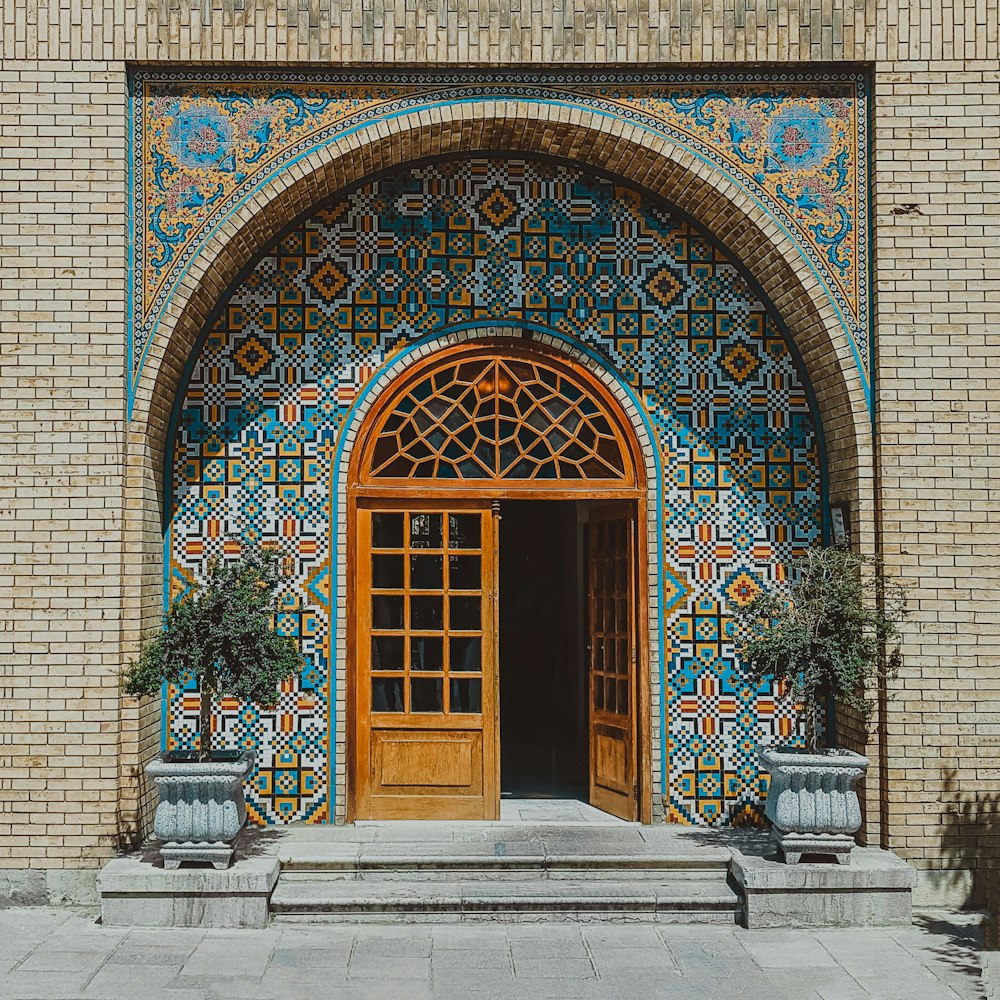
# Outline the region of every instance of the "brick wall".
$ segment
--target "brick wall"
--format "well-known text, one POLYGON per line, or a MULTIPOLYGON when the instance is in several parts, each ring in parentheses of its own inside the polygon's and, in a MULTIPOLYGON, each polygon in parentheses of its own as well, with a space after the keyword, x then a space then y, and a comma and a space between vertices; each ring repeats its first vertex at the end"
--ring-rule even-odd
POLYGON ((0 132, 0 334, 3 464, 0 480, 0 545, 3 550, 0 625, 0 867, 69 867, 94 864, 112 848, 118 807, 120 615, 123 389, 122 333, 125 302, 125 73, 122 64, 17 61, 0 65, 4 110, 0 132))
POLYGON ((914 587, 914 616, 908 631, 905 665, 894 687, 886 734, 888 845, 928 868, 980 868, 980 878, 989 883, 988 858, 996 866, 1000 841, 1000 586, 1000 304, 1000 72, 995 61, 958 64, 880 64, 876 75, 877 373, 883 547, 890 564, 898 566, 914 587))
POLYGON ((351 5, 285 0, 103 0, 0 0, 2 113, 0 133, 0 383, 5 474, 0 487, 0 709, 0 867, 92 867, 149 812, 138 768, 156 741, 156 707, 121 704, 115 674, 156 605, 158 482, 143 460, 128 494, 149 513, 136 536, 123 536, 123 455, 148 450, 148 442, 123 435, 125 239, 125 61, 515 64, 868 62, 874 66, 878 421, 878 528, 885 554, 913 582, 915 614, 907 634, 906 663, 873 749, 884 752, 884 770, 869 781, 869 832, 928 869, 975 869, 980 893, 993 884, 984 856, 1000 837, 1000 619, 994 593, 1000 572, 1000 488, 991 479, 1000 465, 1000 273, 996 248, 1000 239, 1000 4, 995 0, 919 4, 885 0, 711 0, 597 3, 576 14, 573 5, 445 3, 351 5), (141 579, 121 572, 126 551, 146 567, 141 579))
POLYGON ((144 62, 296 62, 469 64, 722 63, 997 59, 999 0, 733 0, 596 0, 588 4, 509 0, 380 0, 346 5, 336 0, 118 0, 3 0, 4 58, 111 59, 144 62))

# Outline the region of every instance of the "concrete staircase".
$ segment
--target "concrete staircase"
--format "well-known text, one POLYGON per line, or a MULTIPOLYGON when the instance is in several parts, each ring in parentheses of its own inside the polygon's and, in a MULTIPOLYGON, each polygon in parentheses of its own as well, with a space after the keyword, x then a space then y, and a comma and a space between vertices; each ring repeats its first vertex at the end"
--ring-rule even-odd
POLYGON ((274 920, 310 922, 418 920, 516 921, 551 920, 628 921, 732 924, 738 917, 739 898, 727 879, 731 852, 694 836, 681 838, 675 829, 643 827, 631 824, 573 825, 393 823, 364 825, 332 831, 328 827, 315 841, 303 836, 279 847, 281 871, 269 904, 274 920))
POLYGON ((331 826, 248 827, 239 835, 234 865, 223 872, 200 866, 164 871, 156 843, 108 861, 97 878, 104 926, 263 928, 270 922, 521 921, 741 923, 752 928, 906 926, 911 920, 916 871, 894 854, 874 848, 855 848, 849 865, 815 862, 788 866, 775 859, 771 838, 763 830, 704 830, 664 825, 644 827, 619 821, 529 821, 524 813, 550 815, 553 809, 522 808, 520 822, 480 823, 394 822, 331 826))

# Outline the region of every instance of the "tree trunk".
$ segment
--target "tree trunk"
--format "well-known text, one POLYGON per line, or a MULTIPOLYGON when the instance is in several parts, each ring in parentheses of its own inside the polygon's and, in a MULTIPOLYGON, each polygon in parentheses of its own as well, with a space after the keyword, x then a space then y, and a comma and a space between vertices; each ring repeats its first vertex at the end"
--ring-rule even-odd
POLYGON ((212 745, 212 706, 214 691, 214 684, 207 672, 203 677, 200 686, 200 697, 199 720, 200 729, 199 750, 199 761, 206 761, 210 759, 212 745))
POLYGON ((807 699, 804 705, 805 723, 805 732, 806 750, 810 753, 815 753, 817 750, 817 727, 816 722, 817 704, 811 700, 807 699))

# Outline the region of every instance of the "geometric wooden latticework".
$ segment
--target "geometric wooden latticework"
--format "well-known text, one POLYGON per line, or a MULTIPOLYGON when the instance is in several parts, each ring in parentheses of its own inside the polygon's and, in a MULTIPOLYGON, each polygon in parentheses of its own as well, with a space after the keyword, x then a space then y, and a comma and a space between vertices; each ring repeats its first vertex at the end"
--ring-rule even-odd
POLYGON ((549 363, 543 356, 504 356, 492 352, 467 360, 453 359, 417 381, 397 400, 376 431, 369 469, 370 480, 399 479, 506 481, 512 480, 568 483, 599 480, 624 486, 632 482, 627 446, 615 420, 607 413, 605 405, 556 362, 549 363))

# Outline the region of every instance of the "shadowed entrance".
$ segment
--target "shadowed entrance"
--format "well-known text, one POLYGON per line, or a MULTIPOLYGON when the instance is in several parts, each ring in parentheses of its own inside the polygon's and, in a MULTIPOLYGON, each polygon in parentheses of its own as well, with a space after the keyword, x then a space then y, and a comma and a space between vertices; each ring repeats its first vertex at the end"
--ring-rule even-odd
POLYGON ((580 503, 563 501, 509 501, 501 505, 499 593, 500 624, 499 633, 501 794, 509 796, 587 799, 589 741, 583 635, 585 611, 581 561, 582 534, 578 516, 580 503))

